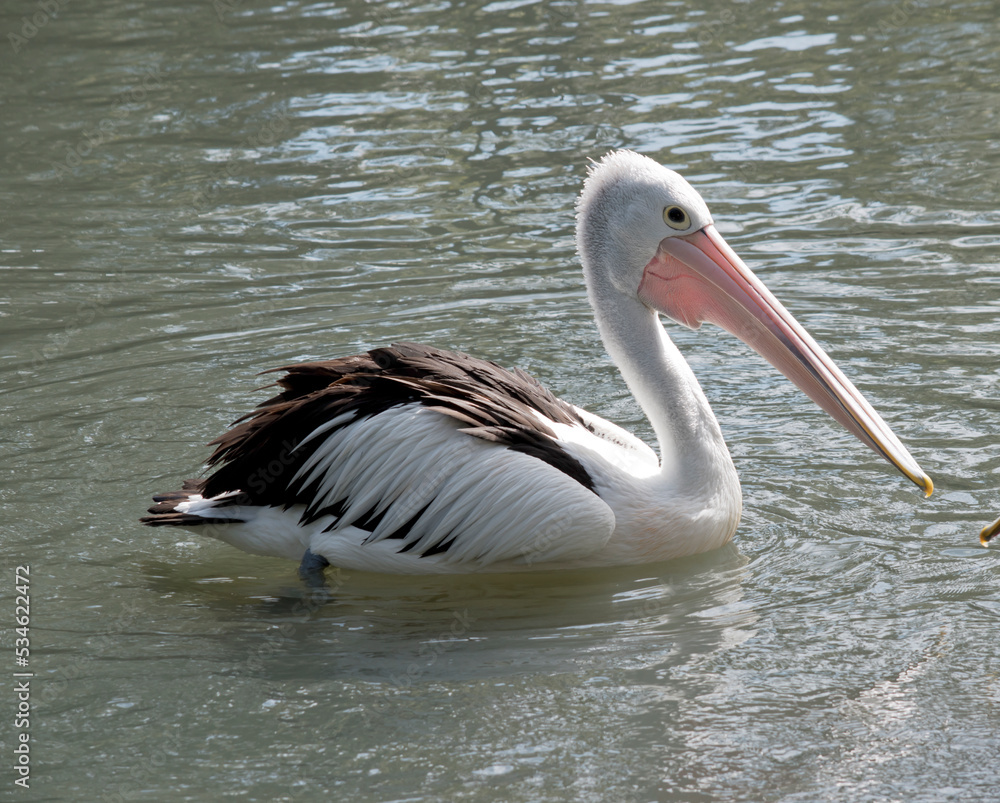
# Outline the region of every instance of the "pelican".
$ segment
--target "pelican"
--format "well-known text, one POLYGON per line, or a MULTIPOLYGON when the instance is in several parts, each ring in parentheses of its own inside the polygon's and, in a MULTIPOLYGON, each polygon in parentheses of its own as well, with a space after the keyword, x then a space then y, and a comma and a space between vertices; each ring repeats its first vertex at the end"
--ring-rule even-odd
POLYGON ((741 487, 719 425, 697 380, 660 322, 658 312, 693 330, 706 321, 720 326, 756 350, 833 418, 930 495, 932 482, 865 398, 719 235, 704 199, 680 175, 635 152, 620 149, 591 164, 576 209, 576 242, 601 340, 654 429, 660 455, 629 432, 555 396, 524 372, 461 353, 401 342, 360 355, 281 367, 280 390, 212 443, 209 477, 184 481, 182 490, 157 496, 143 523, 191 528, 251 553, 297 560, 304 578, 329 566, 386 573, 456 573, 611 566, 667 560, 715 549, 732 540, 741 514, 741 487))

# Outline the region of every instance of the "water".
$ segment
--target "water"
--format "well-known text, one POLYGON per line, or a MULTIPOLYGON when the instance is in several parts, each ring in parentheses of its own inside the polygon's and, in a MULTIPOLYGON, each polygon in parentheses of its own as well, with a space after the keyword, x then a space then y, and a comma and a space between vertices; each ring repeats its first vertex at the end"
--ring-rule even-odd
POLYGON ((3 417, 4 667, 14 667, 14 566, 30 565, 31 787, 14 787, 16 690, 4 693, 3 795, 25 800, 692 801, 988 801, 1000 796, 998 555, 977 546, 976 532, 1000 511, 1000 237, 999 22, 992 2, 694 3, 507 2, 151 3, 66 5, 32 29, 37 3, 5 4, 2 14, 0 413, 3 417), (138 526, 148 496, 197 473, 207 442, 254 403, 259 370, 407 338, 457 348, 530 370, 561 395, 651 438, 650 430, 602 350, 582 290, 572 244, 572 205, 590 156, 630 146, 682 171, 704 195, 731 243, 872 400, 938 485, 928 501, 728 334, 670 329, 706 387, 744 482, 745 514, 735 543, 718 552, 670 564, 570 575, 415 580, 335 573, 336 603, 317 607, 304 595, 290 564, 251 557, 206 540, 138 526))

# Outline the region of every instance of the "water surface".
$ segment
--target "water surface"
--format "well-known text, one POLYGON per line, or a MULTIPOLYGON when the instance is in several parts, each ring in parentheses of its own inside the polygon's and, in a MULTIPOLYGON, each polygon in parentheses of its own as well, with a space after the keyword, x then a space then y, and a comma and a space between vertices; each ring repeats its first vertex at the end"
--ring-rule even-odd
MULTIPOLYGON (((1000 26, 993 3, 875 2, 533 2, 151 3, 70 3, 26 37, 36 3, 6 4, 0 16, 4 110, 0 118, 0 340, 5 595, 14 609, 13 566, 31 565, 32 782, 22 799, 470 801, 988 801, 1000 797, 999 572, 997 555, 978 546, 976 532, 1000 510, 1000 152, 1000 26), (614 147, 634 147, 683 172, 706 197, 724 235, 868 396, 938 485, 928 500, 725 332, 669 329, 697 372, 721 422, 744 485, 745 513, 735 543, 718 552, 669 564, 568 575, 435 579, 332 574, 336 602, 313 606, 287 563, 248 556, 206 539, 138 526, 148 497, 198 473, 208 442, 259 399, 257 371, 293 361, 338 356, 403 338, 452 347, 530 370, 560 395, 651 439, 651 431, 604 352, 592 323, 573 250, 573 205, 587 162, 614 147)), ((7 752, 18 734, 8 721, 0 731, 7 752)))

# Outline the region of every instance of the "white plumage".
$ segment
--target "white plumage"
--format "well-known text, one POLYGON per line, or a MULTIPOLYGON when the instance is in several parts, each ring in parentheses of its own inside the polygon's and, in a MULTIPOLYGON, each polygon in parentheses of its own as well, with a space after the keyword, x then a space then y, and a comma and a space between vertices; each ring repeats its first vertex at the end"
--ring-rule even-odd
POLYGON ((249 552, 303 560, 306 570, 329 563, 347 568, 396 573, 445 573, 601 566, 663 560, 716 548, 733 538, 741 510, 740 484, 717 422, 694 375, 660 324, 658 311, 691 328, 712 321, 745 340, 858 437, 930 494, 931 483, 871 406, 718 235, 704 201, 680 176, 637 154, 619 150, 592 167, 578 205, 577 242, 590 299, 604 344, 654 427, 661 456, 623 429, 558 399, 525 374, 461 354, 405 343, 354 357, 289 367, 278 384, 284 390, 216 441, 209 478, 185 482, 183 490, 158 497, 146 524, 191 527, 249 552))

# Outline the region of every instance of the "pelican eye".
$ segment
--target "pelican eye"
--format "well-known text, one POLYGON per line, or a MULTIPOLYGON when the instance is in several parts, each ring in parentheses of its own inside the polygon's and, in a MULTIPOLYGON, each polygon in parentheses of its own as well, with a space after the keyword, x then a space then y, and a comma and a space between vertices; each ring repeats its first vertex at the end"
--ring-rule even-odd
POLYGON ((688 228, 691 224, 690 218, 687 212, 681 207, 676 205, 664 208, 663 213, 664 222, 670 227, 677 230, 683 230, 688 228))

